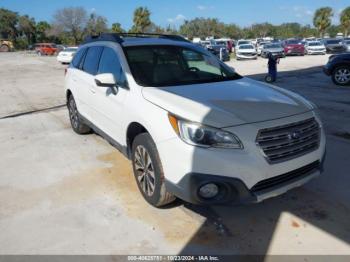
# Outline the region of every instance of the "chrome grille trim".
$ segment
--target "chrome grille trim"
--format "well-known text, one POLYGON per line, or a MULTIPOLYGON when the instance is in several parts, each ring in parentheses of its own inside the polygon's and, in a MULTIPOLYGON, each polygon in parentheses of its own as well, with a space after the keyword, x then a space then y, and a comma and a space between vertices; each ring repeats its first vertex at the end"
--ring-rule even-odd
POLYGON ((261 150, 263 155, 269 163, 273 164, 293 159, 311 152, 319 148, 320 140, 320 127, 315 118, 310 118, 305 120, 285 125, 269 128, 259 130, 256 140, 256 143, 261 150))

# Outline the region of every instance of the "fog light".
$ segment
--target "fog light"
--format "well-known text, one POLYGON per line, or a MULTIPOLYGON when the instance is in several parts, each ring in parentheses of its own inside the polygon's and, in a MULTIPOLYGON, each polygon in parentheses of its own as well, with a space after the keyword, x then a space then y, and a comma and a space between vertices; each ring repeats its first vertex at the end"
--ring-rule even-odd
POLYGON ((200 187, 199 192, 198 192, 201 197, 207 199, 213 198, 218 195, 219 191, 219 189, 217 185, 213 183, 209 183, 200 187))

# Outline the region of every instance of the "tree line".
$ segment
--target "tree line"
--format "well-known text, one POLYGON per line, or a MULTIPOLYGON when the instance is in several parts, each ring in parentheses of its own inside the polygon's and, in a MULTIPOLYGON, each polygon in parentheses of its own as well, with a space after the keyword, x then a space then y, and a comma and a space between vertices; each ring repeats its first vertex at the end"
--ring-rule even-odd
POLYGON ((162 27, 156 24, 151 21, 151 13, 147 7, 139 7, 134 10, 133 17, 133 26, 128 30, 123 29, 120 23, 116 22, 109 25, 107 18, 94 12, 88 13, 84 7, 70 7, 57 10, 54 14, 51 22, 45 21, 36 22, 34 18, 27 15, 22 15, 4 8, 0 8, 0 37, 12 40, 18 49, 23 49, 32 44, 38 42, 52 42, 71 45, 77 45, 88 35, 104 32, 152 33, 180 34, 189 38, 198 37, 204 38, 208 36, 223 37, 227 37, 235 39, 244 38, 253 38, 269 36, 277 38, 284 38, 318 36, 323 37, 326 33, 333 37, 339 32, 343 32, 347 36, 350 32, 350 7, 343 9, 340 15, 339 25, 332 25, 332 18, 335 12, 329 7, 323 7, 316 10, 313 19, 313 26, 309 25, 302 25, 299 23, 284 23, 279 25, 275 25, 268 23, 257 23, 247 27, 241 27, 233 23, 224 23, 216 18, 197 18, 190 20, 186 20, 177 28, 173 26, 162 27))

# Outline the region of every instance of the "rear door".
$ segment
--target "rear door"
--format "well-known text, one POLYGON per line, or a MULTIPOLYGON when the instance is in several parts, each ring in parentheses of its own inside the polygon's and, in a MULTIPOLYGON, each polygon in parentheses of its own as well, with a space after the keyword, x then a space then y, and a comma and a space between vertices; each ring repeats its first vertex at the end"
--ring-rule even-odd
POLYGON ((80 62, 72 77, 72 81, 74 82, 75 89, 73 93, 77 94, 76 95, 76 100, 78 100, 78 109, 81 114, 86 118, 92 122, 95 123, 97 115, 94 109, 94 103, 96 91, 95 76, 97 74, 98 66, 103 47, 97 46, 93 46, 87 48, 83 58, 80 62))

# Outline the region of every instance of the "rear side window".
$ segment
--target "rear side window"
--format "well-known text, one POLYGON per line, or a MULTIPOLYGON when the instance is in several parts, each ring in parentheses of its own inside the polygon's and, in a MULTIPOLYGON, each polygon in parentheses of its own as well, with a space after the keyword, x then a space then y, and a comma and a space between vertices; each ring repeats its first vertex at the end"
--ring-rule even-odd
POLYGON ((98 47, 94 46, 89 48, 85 57, 83 67, 83 71, 84 71, 89 74, 94 75, 96 75, 101 54, 103 47, 98 47))
POLYGON ((114 76, 116 80, 118 85, 121 86, 126 87, 127 83, 125 75, 123 72, 118 56, 115 51, 111 48, 107 47, 105 47, 102 53, 99 66, 98 73, 98 74, 107 73, 112 73, 114 76))
POLYGON ((73 59, 71 63, 71 65, 75 68, 79 68, 79 66, 81 63, 81 61, 86 51, 86 48, 83 48, 81 49, 75 54, 73 59))

